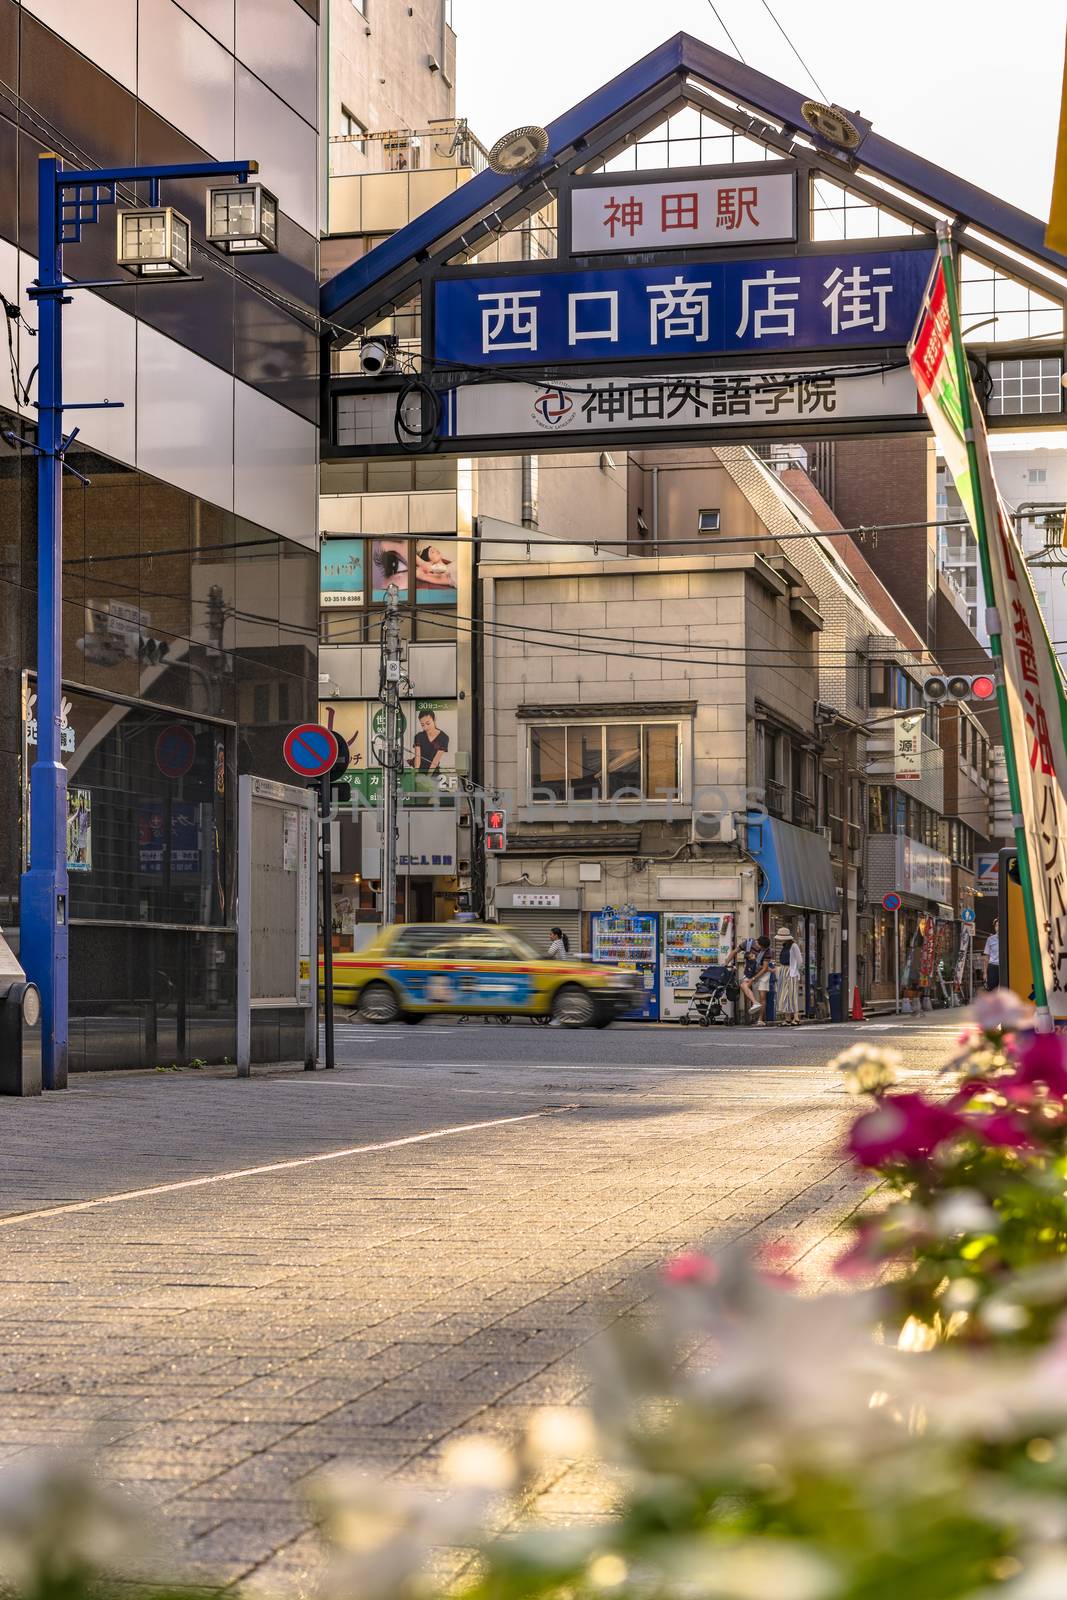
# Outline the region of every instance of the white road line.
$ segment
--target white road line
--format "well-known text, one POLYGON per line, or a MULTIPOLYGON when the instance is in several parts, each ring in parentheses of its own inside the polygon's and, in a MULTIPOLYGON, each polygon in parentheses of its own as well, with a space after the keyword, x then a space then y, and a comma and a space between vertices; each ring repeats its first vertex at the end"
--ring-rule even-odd
POLYGON ((440 1139, 469 1132, 538 1119, 551 1112, 529 1113, 453 1126, 373 1144, 345 1148, 329 1152, 127 1191, 122 1191, 86 1200, 0 1217, 0 1227, 9 1227, 20 1223, 89 1210, 96 1207, 223 1183, 256 1176, 297 1169, 358 1155, 383 1151, 440 1139))

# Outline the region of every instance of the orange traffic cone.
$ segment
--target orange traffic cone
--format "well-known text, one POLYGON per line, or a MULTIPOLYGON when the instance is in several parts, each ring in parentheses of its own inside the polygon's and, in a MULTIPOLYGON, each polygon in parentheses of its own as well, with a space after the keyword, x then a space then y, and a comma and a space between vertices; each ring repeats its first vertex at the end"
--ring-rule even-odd
POLYGON ((851 1020, 856 1021, 861 1021, 866 1020, 858 986, 854 987, 854 989, 851 1013, 851 1020))

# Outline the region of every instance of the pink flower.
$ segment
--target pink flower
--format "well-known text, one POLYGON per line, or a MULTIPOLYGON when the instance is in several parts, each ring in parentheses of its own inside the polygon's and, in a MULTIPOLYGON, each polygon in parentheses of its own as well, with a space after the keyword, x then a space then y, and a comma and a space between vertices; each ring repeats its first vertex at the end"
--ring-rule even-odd
POLYGON ((1010 990, 1001 989, 982 995, 973 1002, 972 1013, 975 1022, 981 1030, 987 1032, 999 1029, 1014 1029, 1032 1024, 1034 1009, 1010 990))
POLYGON ((1018 1066, 1010 1081, 1014 1085, 1044 1084, 1052 1094, 1059 1098, 1067 1098, 1067 1037, 1058 1033, 1042 1034, 1035 1033, 1017 1041, 1014 1053, 1018 1066))
POLYGON ((885 1098, 877 1109, 859 1118, 850 1131, 847 1148, 861 1165, 875 1168, 888 1161, 923 1162, 944 1142, 966 1126, 965 1120, 949 1107, 928 1101, 921 1094, 909 1093, 885 1098))
POLYGON ((995 1112, 990 1114, 974 1115, 967 1118, 967 1126, 977 1133, 988 1143, 998 1147, 1020 1149, 1034 1148, 1034 1141, 1024 1123, 1010 1112, 995 1112))
POLYGON ((714 1284, 720 1276, 718 1264, 709 1257, 698 1251, 682 1252, 664 1264, 662 1274, 664 1281, 673 1285, 694 1285, 705 1286, 714 1284))
POLYGON ((870 1276, 885 1258, 876 1253, 874 1247, 882 1231, 881 1220, 871 1219, 861 1224, 851 1245, 834 1263, 833 1269, 834 1275, 847 1280, 870 1276))
POLYGON ((783 1288, 794 1288, 798 1280, 790 1270, 795 1260, 795 1248, 784 1240, 768 1241, 757 1247, 754 1258, 757 1269, 764 1281, 783 1288))

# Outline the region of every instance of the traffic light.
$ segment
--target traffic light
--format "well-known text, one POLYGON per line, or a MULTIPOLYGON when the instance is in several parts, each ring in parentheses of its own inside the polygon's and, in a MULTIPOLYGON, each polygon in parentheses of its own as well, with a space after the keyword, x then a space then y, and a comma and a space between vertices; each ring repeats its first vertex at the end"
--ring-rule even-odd
POLYGON ((996 698, 996 681, 989 672, 975 675, 936 675, 925 678, 922 686, 924 699, 932 704, 964 701, 991 702, 996 698))
POLYGON ((505 809, 493 808, 485 812, 485 853, 503 853, 507 847, 507 813, 505 809))

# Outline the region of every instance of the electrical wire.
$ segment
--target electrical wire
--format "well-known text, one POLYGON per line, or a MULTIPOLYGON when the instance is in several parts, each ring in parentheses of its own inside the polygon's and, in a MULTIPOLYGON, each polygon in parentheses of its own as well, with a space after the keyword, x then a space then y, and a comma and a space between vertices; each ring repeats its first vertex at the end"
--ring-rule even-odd
POLYGON ((812 71, 805 61, 789 34, 772 9, 769 0, 760 0, 764 8, 789 46, 793 54, 815 87, 824 102, 829 104, 829 98, 812 71))
POLYGON ((716 5, 714 0, 707 0, 711 10, 739 60, 744 64, 747 64, 745 58, 722 17, 716 5))

